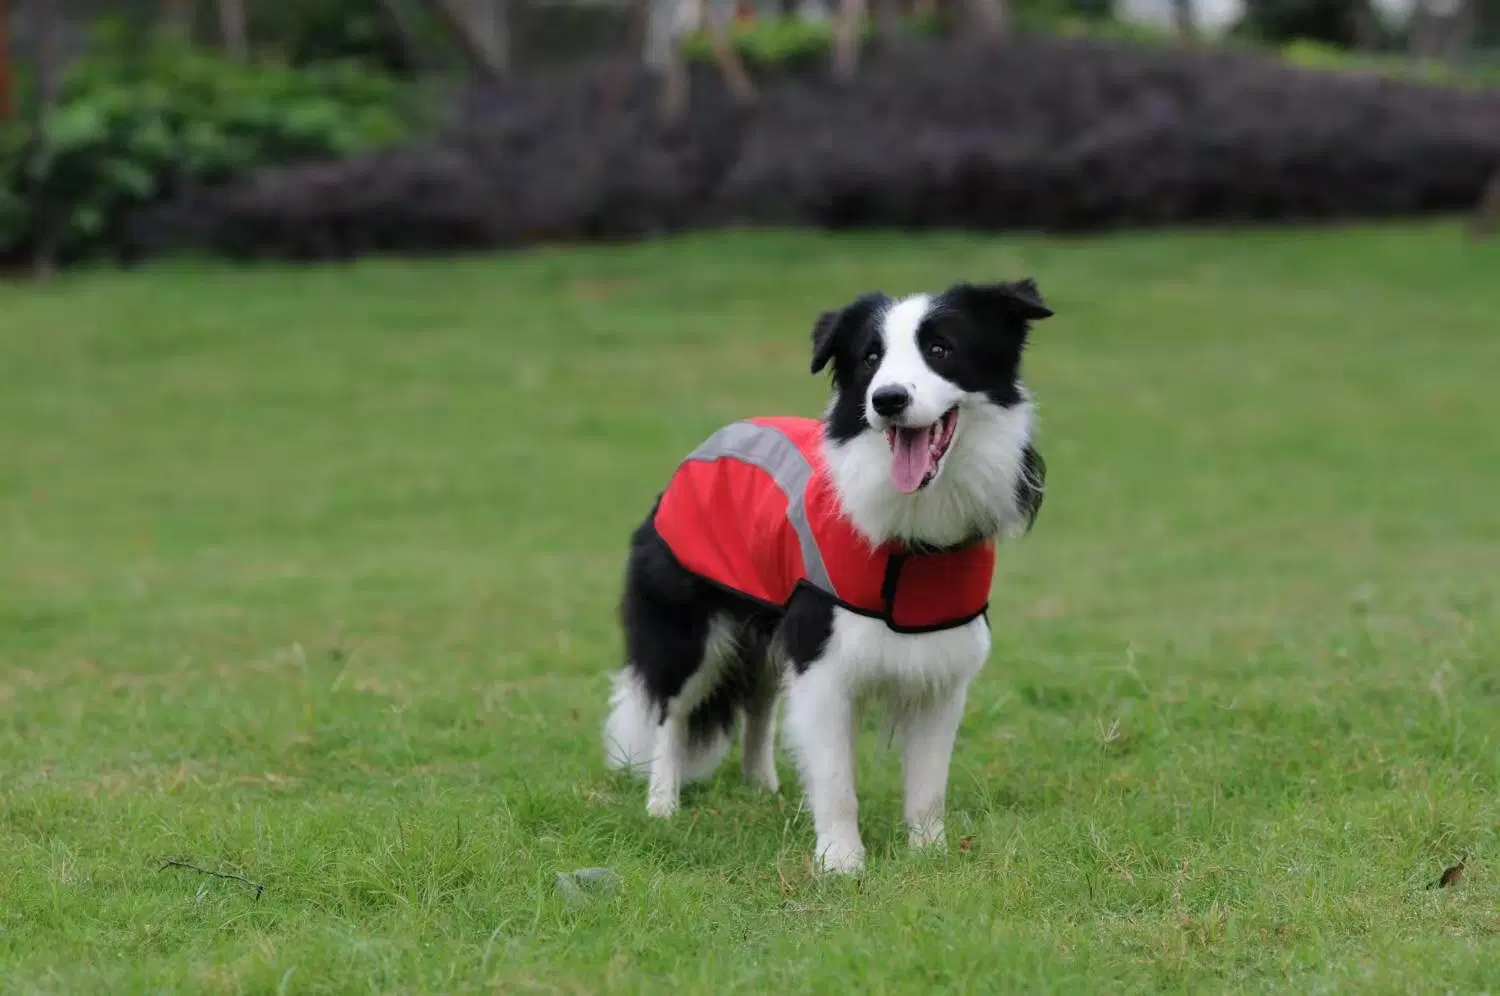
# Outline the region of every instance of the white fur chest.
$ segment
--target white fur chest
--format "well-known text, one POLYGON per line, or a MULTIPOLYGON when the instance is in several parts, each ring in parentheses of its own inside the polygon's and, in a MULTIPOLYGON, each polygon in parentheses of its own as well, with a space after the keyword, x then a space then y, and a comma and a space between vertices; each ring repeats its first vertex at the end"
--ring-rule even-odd
POLYGON ((969 683, 982 667, 990 652, 991 638, 987 622, 982 616, 956 628, 924 633, 901 633, 893 631, 881 620, 835 608, 831 637, 823 656, 813 667, 838 670, 838 682, 857 698, 873 694, 908 700, 922 700, 946 693, 969 683))

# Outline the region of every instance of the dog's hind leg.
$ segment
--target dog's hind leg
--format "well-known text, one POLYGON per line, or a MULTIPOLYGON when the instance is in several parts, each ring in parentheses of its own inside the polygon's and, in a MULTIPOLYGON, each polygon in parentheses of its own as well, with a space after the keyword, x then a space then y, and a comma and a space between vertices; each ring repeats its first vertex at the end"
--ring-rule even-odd
MULTIPOLYGON (((659 733, 667 724, 662 721, 663 707, 652 699, 635 668, 628 666, 615 676, 610 701, 610 709, 603 731, 606 767, 645 777, 650 775, 658 749, 659 733)), ((679 782, 691 782, 709 777, 730 751, 730 730, 721 717, 706 717, 701 714, 691 716, 685 738, 680 739, 672 753, 679 757, 679 782)))
POLYGON ((776 711, 779 694, 778 676, 766 674, 745 703, 745 723, 743 737, 743 773, 747 782, 773 793, 780 789, 774 758, 776 711))
POLYGON ((615 768, 638 765, 649 770, 648 812, 664 818, 676 812, 681 783, 709 776, 728 752, 738 699, 736 679, 741 672, 741 627, 736 623, 723 594, 685 571, 661 542, 649 517, 634 536, 620 608, 627 665, 617 684, 610 717, 605 726, 607 756, 615 768))
POLYGON ((686 716, 669 714, 657 730, 651 766, 647 803, 647 814, 661 818, 671 817, 677 811, 688 740, 686 716))
POLYGON ((666 818, 676 813, 681 785, 685 782, 708 777, 728 752, 734 712, 721 709, 721 688, 728 670, 736 666, 738 655, 733 626, 726 617, 716 617, 709 622, 699 661, 675 694, 666 699, 660 711, 651 762, 647 809, 651 815, 666 818))

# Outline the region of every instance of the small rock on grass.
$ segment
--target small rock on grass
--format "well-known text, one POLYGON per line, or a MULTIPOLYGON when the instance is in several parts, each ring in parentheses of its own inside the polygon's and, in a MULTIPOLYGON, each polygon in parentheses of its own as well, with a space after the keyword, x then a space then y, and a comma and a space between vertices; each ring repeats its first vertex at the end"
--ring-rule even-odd
POLYGON ((608 868, 596 867, 576 869, 570 872, 557 872, 556 877, 557 889, 570 904, 577 905, 616 891, 620 885, 619 876, 608 868))

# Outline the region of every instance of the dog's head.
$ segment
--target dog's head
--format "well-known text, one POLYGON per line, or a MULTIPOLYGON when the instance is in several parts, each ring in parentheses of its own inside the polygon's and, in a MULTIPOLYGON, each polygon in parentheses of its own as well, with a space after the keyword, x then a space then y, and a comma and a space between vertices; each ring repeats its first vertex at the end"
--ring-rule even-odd
POLYGON ((939 294, 920 294, 898 300, 881 293, 865 294, 842 309, 822 314, 813 330, 813 374, 831 365, 834 393, 825 419, 830 467, 855 524, 877 541, 897 537, 934 542, 951 532, 1005 526, 1006 489, 1013 491, 1030 437, 1030 403, 1019 372, 1031 322, 1051 316, 1033 279, 983 285, 958 284, 939 294), (982 520, 958 524, 938 521, 938 504, 948 509, 949 517, 982 520), (981 521, 990 513, 997 521, 981 521))

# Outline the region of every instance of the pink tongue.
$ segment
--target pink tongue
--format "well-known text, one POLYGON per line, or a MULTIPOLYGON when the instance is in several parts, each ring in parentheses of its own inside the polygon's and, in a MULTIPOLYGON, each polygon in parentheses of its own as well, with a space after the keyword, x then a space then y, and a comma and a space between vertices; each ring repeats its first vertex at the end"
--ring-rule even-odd
POLYGON ((908 494, 917 490, 934 465, 931 452, 935 429, 931 427, 921 430, 896 430, 892 446, 892 480, 898 490, 908 494))

